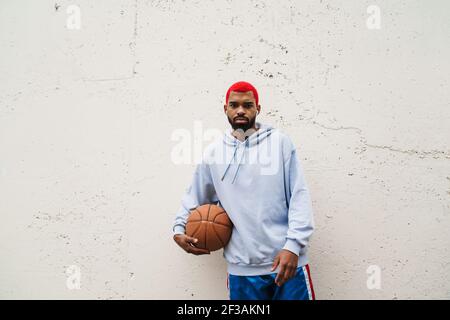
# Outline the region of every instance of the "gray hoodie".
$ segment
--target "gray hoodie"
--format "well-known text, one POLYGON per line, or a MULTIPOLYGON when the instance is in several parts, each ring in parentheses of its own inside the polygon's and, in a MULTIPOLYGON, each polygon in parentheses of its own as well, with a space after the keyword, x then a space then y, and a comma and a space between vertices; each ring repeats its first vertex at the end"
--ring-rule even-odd
POLYGON ((235 275, 260 275, 278 271, 279 267, 271 272, 271 268, 275 257, 282 248, 288 250, 298 255, 298 266, 303 266, 308 263, 307 246, 314 228, 313 216, 310 196, 296 148, 288 136, 272 126, 256 122, 257 130, 241 142, 233 136, 231 128, 226 131, 223 137, 210 144, 205 150, 202 161, 196 168, 191 184, 182 199, 181 206, 176 215, 173 227, 174 234, 185 233, 185 224, 190 211, 200 205, 210 203, 216 204, 224 208, 233 223, 232 235, 230 240, 223 250, 223 255, 227 263, 228 273, 235 275))

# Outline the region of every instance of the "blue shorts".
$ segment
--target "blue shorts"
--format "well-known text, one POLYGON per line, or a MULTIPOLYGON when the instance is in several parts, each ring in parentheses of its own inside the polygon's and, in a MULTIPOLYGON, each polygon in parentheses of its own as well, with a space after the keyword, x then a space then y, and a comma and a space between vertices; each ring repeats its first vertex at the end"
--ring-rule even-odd
POLYGON ((242 276, 227 274, 227 287, 230 300, 315 300, 315 296, 310 274, 309 265, 308 265, 298 267, 295 276, 287 281, 280 287, 275 284, 275 279, 278 273, 273 273, 264 275, 248 276, 242 276))

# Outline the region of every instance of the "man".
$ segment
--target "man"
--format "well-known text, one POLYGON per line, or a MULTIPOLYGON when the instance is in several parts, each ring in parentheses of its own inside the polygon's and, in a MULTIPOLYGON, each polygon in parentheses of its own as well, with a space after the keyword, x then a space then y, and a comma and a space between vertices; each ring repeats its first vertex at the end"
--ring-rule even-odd
POLYGON ((314 228, 312 209, 310 197, 296 149, 289 137, 271 126, 257 122, 256 117, 261 111, 257 91, 250 83, 241 81, 234 84, 227 90, 224 111, 232 128, 222 137, 207 147, 202 162, 197 166, 192 183, 182 199, 182 205, 176 216, 173 228, 175 242, 187 252, 197 255, 209 254, 208 250, 195 247, 196 239, 185 235, 185 226, 190 210, 202 204, 211 203, 217 204, 224 208, 233 223, 231 239, 224 248, 223 255, 227 262, 227 284, 230 300, 248 299, 269 300, 273 299, 290 300, 315 299, 308 265, 307 245, 314 228))

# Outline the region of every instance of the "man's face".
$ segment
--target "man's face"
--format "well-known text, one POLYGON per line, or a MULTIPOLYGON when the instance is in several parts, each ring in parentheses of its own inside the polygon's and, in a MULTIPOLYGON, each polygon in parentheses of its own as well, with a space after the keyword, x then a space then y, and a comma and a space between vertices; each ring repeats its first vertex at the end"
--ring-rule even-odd
POLYGON ((224 110, 227 115, 229 122, 234 130, 241 129, 245 132, 249 129, 254 127, 256 119, 257 112, 261 111, 260 110, 260 105, 256 105, 255 98, 252 91, 245 92, 241 92, 231 91, 229 97, 228 101, 228 105, 224 105, 224 110))

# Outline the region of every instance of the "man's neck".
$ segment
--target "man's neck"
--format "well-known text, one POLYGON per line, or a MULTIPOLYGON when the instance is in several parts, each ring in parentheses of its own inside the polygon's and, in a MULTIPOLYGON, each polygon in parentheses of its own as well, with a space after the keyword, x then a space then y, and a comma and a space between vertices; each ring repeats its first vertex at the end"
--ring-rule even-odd
POLYGON ((259 127, 253 126, 253 127, 244 132, 244 131, 239 129, 233 130, 232 135, 241 142, 248 138, 249 136, 258 130, 259 130, 259 127))

